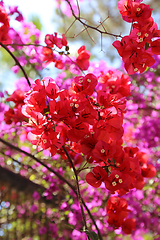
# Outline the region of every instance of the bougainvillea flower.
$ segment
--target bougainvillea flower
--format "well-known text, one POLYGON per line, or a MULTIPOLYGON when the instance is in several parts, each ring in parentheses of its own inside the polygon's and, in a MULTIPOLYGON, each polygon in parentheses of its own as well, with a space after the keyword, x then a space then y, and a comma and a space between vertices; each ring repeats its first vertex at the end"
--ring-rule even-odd
POLYGON ((144 180, 142 175, 141 175, 136 179, 136 183, 135 188, 140 190, 143 189, 143 188, 145 184, 144 180))
POLYGON ((141 173, 143 177, 150 178, 154 177, 155 175, 156 177, 156 168, 151 164, 150 164, 146 163, 148 164, 143 164, 141 167, 141 169, 142 173, 141 173))
POLYGON ((147 154, 143 152, 137 152, 136 156, 138 157, 139 162, 141 166, 149 161, 147 160, 149 159, 147 154))
POLYGON ((78 56, 76 60, 76 64, 80 67, 81 70, 87 70, 89 66, 89 59, 91 54, 90 53, 88 50, 87 51, 84 45, 82 46, 78 49, 78 56))
POLYGON ((55 84, 57 83, 52 82, 48 84, 45 89, 46 93, 46 94, 49 98, 54 99, 58 97, 59 87, 55 84))
POLYGON ((18 107, 20 105, 21 107, 24 103, 24 100, 25 96, 24 92, 19 89, 15 90, 11 95, 11 96, 6 99, 6 101, 13 101, 15 103, 15 107, 18 107))
POLYGON ((0 42, 2 42, 4 44, 10 44, 11 42, 11 40, 9 36, 8 37, 9 25, 9 18, 5 9, 1 4, 0 7, 0 42))
POLYGON ((7 124, 11 124, 12 122, 16 123, 19 122, 23 122, 25 120, 25 116, 23 115, 21 111, 21 107, 17 108, 13 108, 15 109, 9 108, 4 114, 4 120, 6 123, 7 124))
POLYGON ((58 38, 57 35, 56 31, 53 36, 53 34, 47 34, 45 37, 45 42, 47 46, 52 48, 55 45, 59 48, 61 49, 63 46, 67 46, 67 42, 66 38, 64 34, 63 33, 62 38, 58 38))
POLYGON ((114 197, 110 197, 107 202, 107 205, 106 210, 107 208, 107 213, 111 212, 111 211, 115 212, 116 211, 118 212, 122 210, 125 211, 127 210, 128 204, 126 200, 127 199, 116 197, 118 196, 112 196, 114 197))
POLYGON ((90 132, 86 135, 84 137, 81 141, 81 150, 84 155, 93 156, 93 149, 94 149, 96 144, 98 140, 97 139, 97 134, 94 133, 96 132, 91 131, 93 132, 90 132))
POLYGON ((154 41, 151 43, 151 49, 153 54, 160 55, 160 39, 158 39, 154 41))
POLYGON ((75 77, 73 83, 72 81, 70 90, 71 94, 75 93, 80 94, 92 95, 96 86, 98 82, 97 78, 94 74, 90 73, 83 77, 84 76, 81 76, 75 77))
POLYGON ((134 231, 136 227, 136 220, 132 218, 128 218, 127 220, 126 218, 122 224, 122 228, 123 232, 127 234, 131 234, 133 230, 134 231))
POLYGON ((93 168, 92 172, 90 172, 86 175, 86 179, 87 183, 88 183, 92 186, 96 188, 97 188, 101 185, 105 178, 106 177, 108 176, 106 171, 101 167, 99 166, 95 166, 97 167, 93 168))
POLYGON ((128 22, 132 22, 136 21, 142 23, 144 23, 147 19, 151 17, 151 13, 153 9, 150 8, 150 6, 142 3, 139 2, 141 1, 124 0, 120 0, 118 3, 118 8, 121 14, 123 19, 128 22))
POLYGON ((116 196, 115 196, 108 198, 106 209, 108 214, 108 218, 107 222, 114 227, 120 227, 123 223, 124 220, 128 215, 129 210, 127 209, 128 205, 127 201, 123 198, 120 198, 116 196))
POLYGON ((53 49, 46 48, 48 47, 43 47, 41 53, 40 57, 42 62, 44 63, 42 64, 44 68, 48 66, 51 62, 55 62, 56 61, 56 57, 52 50, 53 49))
POLYGON ((123 174, 119 171, 118 170, 114 170, 109 176, 108 178, 105 178, 104 182, 107 189, 110 190, 111 193, 114 193, 116 191, 126 187, 126 186, 130 185, 131 181, 131 176, 130 178, 129 174, 123 174))
POLYGON ((96 118, 97 121, 98 117, 98 113, 91 105, 87 105, 80 113, 80 120, 81 118, 83 122, 84 121, 92 125, 94 124, 96 118))
POLYGON ((124 218, 126 218, 128 214, 128 212, 126 211, 121 211, 119 212, 111 212, 108 214, 108 218, 107 223, 108 221, 109 225, 113 226, 115 228, 119 228, 122 224, 124 220, 124 218))
POLYGON ((118 52, 125 64, 125 68, 128 73, 129 74, 133 74, 137 72, 142 73, 148 67, 152 66, 155 62, 154 58, 152 56, 153 54, 150 49, 146 50, 139 45, 138 44, 135 40, 130 37, 132 36, 126 36, 122 38, 121 42, 119 41, 115 41, 113 44, 113 45, 117 50, 118 52))
POLYGON ((107 161, 109 157, 110 158, 111 158, 115 152, 115 147, 111 144, 105 142, 101 140, 97 142, 94 149, 92 153, 94 154, 92 155, 99 159, 105 161, 107 161))
POLYGON ((109 70, 106 74, 102 74, 98 79, 99 84, 100 83, 103 83, 102 87, 102 91, 106 91, 106 89, 109 89, 110 93, 111 94, 115 94, 120 93, 122 97, 130 95, 130 85, 131 83, 128 75, 122 73, 118 71, 113 71, 109 70))
POLYGON ((68 132, 68 137, 70 140, 71 141, 77 142, 81 139, 87 134, 89 133, 88 124, 79 120, 80 119, 75 119, 77 120, 74 120, 70 123, 71 127, 70 131, 69 129, 68 132))

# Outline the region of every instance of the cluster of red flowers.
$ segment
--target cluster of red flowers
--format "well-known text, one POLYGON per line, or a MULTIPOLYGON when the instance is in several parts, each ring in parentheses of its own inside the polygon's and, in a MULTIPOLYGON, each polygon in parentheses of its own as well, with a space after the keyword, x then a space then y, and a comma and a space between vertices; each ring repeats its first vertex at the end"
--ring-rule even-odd
POLYGON ((66 38, 64 34, 63 33, 62 38, 58 38, 57 35, 56 31, 53 36, 53 34, 47 34, 45 37, 45 42, 48 47, 53 48, 55 44, 60 50, 63 46, 67 46, 67 42, 66 38))
POLYGON ((62 38, 58 38, 57 35, 56 31, 53 36, 53 34, 47 34, 45 37, 45 42, 47 46, 42 48, 41 59, 44 63, 43 62, 43 67, 45 67, 52 62, 55 62, 55 66, 56 68, 61 69, 64 67, 62 62, 61 59, 58 58, 57 55, 54 54, 52 48, 56 46, 57 47, 61 50, 64 45, 66 47, 67 46, 67 42, 66 38, 64 34, 63 33, 62 38))
MULTIPOLYGON (((67 42, 66 38, 64 34, 63 33, 62 38, 58 38, 57 35, 57 33, 54 33, 54 35, 47 34, 45 37, 45 42, 47 46, 42 48, 41 57, 41 59, 43 63, 43 67, 45 67, 52 62, 55 62, 55 67, 59 69, 63 69, 64 65, 62 60, 61 57, 61 53, 62 55, 65 53, 64 51, 60 52, 57 55, 54 53, 52 48, 56 46, 57 47, 61 50, 64 45, 68 50, 67 42)), ((75 61, 75 63, 80 69, 81 70, 87 70, 89 66, 89 59, 91 54, 90 53, 88 50, 87 51, 84 45, 78 49, 78 56, 75 61)), ((66 52, 67 53, 67 50, 66 52)))
POLYGON ((123 120, 123 114, 126 105, 125 96, 128 95, 130 86, 129 78, 127 76, 120 73, 117 75, 110 70, 106 75, 102 75, 99 79, 94 75, 90 73, 85 76, 79 76, 75 77, 69 90, 64 90, 60 91, 53 79, 49 78, 45 78, 41 81, 36 79, 35 83, 25 99, 25 104, 22 109, 24 115, 30 119, 28 125, 33 127, 33 129, 28 136, 32 143, 38 145, 38 149, 49 149, 53 156, 61 146, 65 143, 69 144, 70 148, 77 153, 85 155, 89 162, 95 161, 98 163, 105 162, 115 154, 116 150, 122 143, 121 138, 123 135, 123 130, 122 126, 123 120), (101 90, 94 91, 99 81, 101 86, 101 90), (53 145, 55 146, 53 151, 53 145), (93 97, 93 92, 95 97, 93 97))
POLYGON ((136 224, 136 220, 132 218, 127 218, 129 210, 127 209, 128 205, 127 201, 123 198, 118 198, 120 197, 113 196, 112 198, 111 196, 107 202, 107 207, 106 207, 108 215, 108 223, 116 228, 122 227, 123 232, 127 234, 131 234, 132 230, 135 230, 136 224))
POLYGON ((8 35, 9 25, 9 18, 5 9, 1 4, 0 2, 0 42, 4 44, 8 44, 10 43, 10 39, 8 35))
POLYGON ((154 57, 153 59, 153 54, 160 55, 160 29, 159 31, 157 25, 151 16, 152 10, 149 5, 142 3, 141 4, 142 0, 120 0, 118 3, 118 7, 123 19, 124 20, 132 23, 132 29, 129 35, 123 37, 121 41, 115 41, 112 45, 116 48, 124 63, 125 68, 128 74, 141 73, 145 71, 147 67, 151 67, 155 62, 154 57))
MULTIPOLYGON (((60 90, 52 78, 47 77, 42 80, 36 80, 31 89, 27 94, 22 107, 22 112, 29 120, 27 125, 33 129, 28 133, 28 138, 33 145, 37 145, 39 151, 48 148, 52 156, 57 153, 61 155, 64 160, 66 157, 62 147, 65 145, 68 152, 74 161, 75 160, 74 164, 80 163, 84 157, 88 162, 96 165, 91 172, 86 175, 86 181, 92 186, 98 188, 104 182, 106 188, 113 194, 116 192, 121 196, 133 188, 142 189, 144 185, 143 177, 151 177, 155 176, 156 172, 155 168, 149 164, 144 155, 138 151, 138 148, 126 147, 122 147, 122 143, 123 129, 122 125, 123 121, 123 116, 126 106, 126 98, 130 93, 130 84, 129 77, 119 72, 114 72, 110 70, 107 74, 103 74, 98 78, 94 75, 90 73, 84 76, 79 76, 75 77, 69 90, 60 90)), ((126 213, 124 218, 120 218, 123 225, 120 224, 124 230, 130 220, 124 220, 126 213)), ((9 100, 13 100, 17 106, 16 101, 21 102, 15 93, 9 100)), ((108 223, 114 222, 113 226, 116 226, 114 216, 110 213, 108 218, 113 220, 108 223)))
POLYGON ((103 182, 108 190, 113 194, 116 190, 120 195, 123 195, 129 191, 129 190, 134 188, 141 189, 144 187, 144 177, 149 178, 156 176, 156 168, 152 165, 147 163, 148 159, 143 157, 147 154, 138 151, 138 148, 126 147, 124 149, 120 146, 117 147, 116 152, 113 152, 113 149, 111 148, 108 149, 108 157, 111 152, 113 153, 110 155, 112 158, 112 163, 108 158, 107 164, 104 160, 104 167, 101 162, 101 166, 96 166, 91 172, 87 174, 86 179, 87 182, 94 187, 98 188, 103 182))

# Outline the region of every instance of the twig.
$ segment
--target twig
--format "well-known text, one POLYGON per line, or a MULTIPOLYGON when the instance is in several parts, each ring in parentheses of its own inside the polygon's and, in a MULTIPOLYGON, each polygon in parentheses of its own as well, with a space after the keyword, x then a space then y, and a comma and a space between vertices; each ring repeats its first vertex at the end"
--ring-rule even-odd
POLYGON ((78 15, 80 18, 80 9, 79 5, 78 0, 76 0, 77 5, 78 9, 78 15))
POLYGON ((66 31, 65 34, 66 35, 69 30, 73 25, 76 21, 76 19, 75 19, 66 31))
POLYGON ((106 34, 117 38, 118 37, 122 38, 122 36, 120 35, 110 33, 106 31, 102 31, 99 29, 97 28, 99 27, 95 27, 87 24, 81 20, 80 16, 77 17, 75 14, 75 13, 72 7, 70 2, 68 1, 70 0, 65 0, 68 4, 70 7, 73 17, 78 21, 84 26, 88 28, 90 28, 97 31, 102 34, 106 34))
POLYGON ((80 191, 78 177, 77 172, 71 158, 64 145, 62 147, 71 165, 75 175, 77 188, 77 195, 81 210, 83 221, 85 227, 85 231, 89 229, 87 227, 86 218, 84 212, 82 201, 82 199, 80 191))
POLYGON ((2 43, 0 41, 0 44, 11 56, 15 61, 18 66, 19 66, 23 73, 28 83, 28 84, 30 88, 31 84, 27 75, 24 69, 20 63, 10 50, 2 43))
MULTIPOLYGON (((7 44, 3 46, 31 46, 40 47, 44 47, 49 49, 53 51, 57 51, 55 52, 59 53, 56 49, 46 46, 38 44, 17 44, 13 43, 15 44, 7 44)), ((83 74, 85 74, 81 68, 80 68, 76 62, 71 59, 68 55, 64 53, 64 55, 68 57, 79 69, 83 74)), ((86 30, 85 28, 83 31, 86 30)), ((69 30, 68 28, 67 32, 69 30)))

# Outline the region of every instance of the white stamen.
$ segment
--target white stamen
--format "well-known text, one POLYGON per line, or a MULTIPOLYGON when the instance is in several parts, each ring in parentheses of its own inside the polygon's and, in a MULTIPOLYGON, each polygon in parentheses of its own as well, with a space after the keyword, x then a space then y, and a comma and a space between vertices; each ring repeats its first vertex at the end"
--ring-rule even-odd
POLYGON ((105 153, 105 149, 101 149, 101 153, 105 153))
POLYGON ((116 186, 117 184, 114 180, 112 183, 113 186, 116 186))
POLYGON ((75 107, 78 108, 79 106, 79 104, 75 104, 75 107))

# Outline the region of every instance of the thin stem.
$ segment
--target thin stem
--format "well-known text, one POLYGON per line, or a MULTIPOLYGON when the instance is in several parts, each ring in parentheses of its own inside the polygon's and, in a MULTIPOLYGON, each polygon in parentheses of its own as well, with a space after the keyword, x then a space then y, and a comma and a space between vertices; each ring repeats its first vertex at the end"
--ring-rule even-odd
POLYGON ((78 15, 80 18, 80 9, 79 5, 78 0, 76 0, 77 5, 78 9, 78 15))
POLYGON ((26 44, 12 43, 10 44, 2 44, 5 46, 14 46, 12 47, 17 46, 18 48, 18 46, 22 47, 20 46, 24 47, 22 46, 26 47, 24 46, 29 46, 42 47, 43 49, 43 47, 53 50, 52 48, 41 44, 36 44, 32 43, 26 44))
POLYGON ((65 36, 69 30, 73 25, 76 21, 76 18, 69 27, 65 33, 65 36))
POLYGON ((70 60, 70 61, 76 65, 82 73, 83 74, 85 75, 84 71, 80 68, 76 62, 72 60, 69 56, 65 54, 65 56, 67 56, 70 60))
POLYGON ((130 35, 133 27, 133 19, 132 22, 130 30, 130 34, 129 32, 130 35))
POLYGON ((85 169, 85 167, 88 163, 89 162, 85 162, 85 164, 77 170, 77 174, 78 173, 83 170, 85 169))
POLYGON ((30 88, 31 84, 27 75, 24 69, 20 63, 10 50, 2 43, 0 41, 0 44, 11 56, 15 61, 15 63, 19 66, 23 73, 26 79, 29 86, 30 88))
MULTIPOLYGON (((27 46, 31 46, 40 47, 47 48, 53 51, 57 51, 55 52, 60 53, 59 51, 53 48, 46 46, 38 44, 17 44, 13 43, 15 44, 9 44, 3 45, 4 47, 9 46, 14 46, 12 47, 17 46, 25 46, 23 47, 27 46)), ((71 59, 68 55, 64 53, 64 55, 68 57, 79 69, 83 74, 85 74, 81 68, 80 68, 76 62, 71 59)), ((72 23, 70 27, 74 24, 72 23)), ((69 29, 68 29, 65 34, 66 34, 69 29)), ((75 19, 74 23, 76 21, 75 19)), ((13 57, 15 57, 14 54, 13 57)), ((37 74, 39 74, 38 72, 37 74)))
POLYGON ((82 199, 80 191, 78 177, 77 172, 71 158, 64 145, 62 147, 72 167, 75 175, 77 188, 77 193, 78 199, 81 209, 83 221, 85 228, 85 230, 88 230, 87 226, 86 219, 84 212, 82 201, 82 199))

